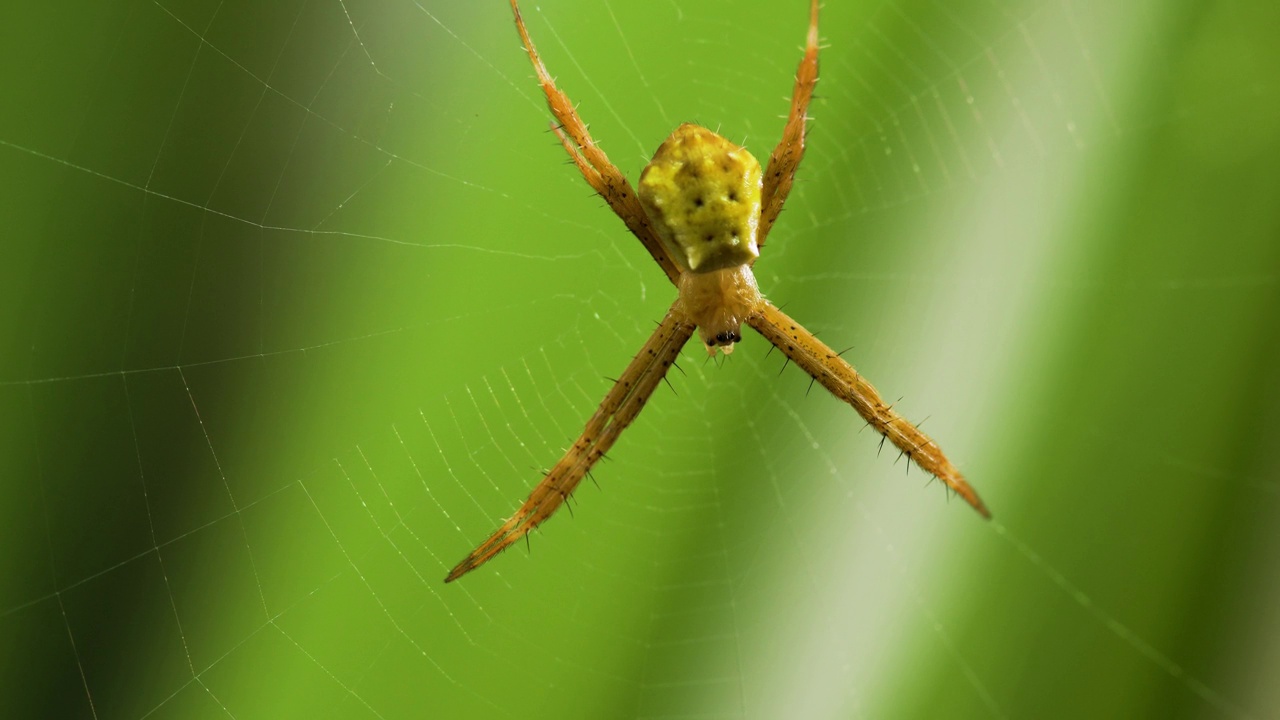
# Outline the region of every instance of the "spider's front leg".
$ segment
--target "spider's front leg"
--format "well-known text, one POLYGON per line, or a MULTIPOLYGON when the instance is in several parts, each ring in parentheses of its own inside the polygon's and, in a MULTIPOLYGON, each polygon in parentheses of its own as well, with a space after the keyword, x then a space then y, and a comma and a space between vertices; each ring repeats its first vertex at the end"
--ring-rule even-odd
POLYGON ((763 300, 746 320, 750 325, 836 397, 848 403, 872 426, 921 468, 938 478, 982 515, 989 518, 990 512, 972 487, 942 452, 937 444, 912 423, 896 413, 880 396, 873 386, 835 352, 794 320, 767 301, 763 300))
POLYGON ((695 327, 677 306, 673 305, 663 320, 608 393, 578 438, 555 466, 533 490, 517 512, 486 540, 450 571, 444 582, 452 582, 484 563, 523 537, 547 519, 564 503, 595 464, 611 447, 621 433, 635 418, 677 357, 695 327))

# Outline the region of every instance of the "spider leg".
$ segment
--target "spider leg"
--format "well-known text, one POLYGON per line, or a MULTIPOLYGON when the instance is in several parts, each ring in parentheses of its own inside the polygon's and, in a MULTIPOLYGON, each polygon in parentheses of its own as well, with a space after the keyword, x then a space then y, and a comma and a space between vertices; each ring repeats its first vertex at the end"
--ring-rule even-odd
POLYGON ((517 0, 510 0, 517 28, 553 115, 559 124, 552 124, 553 129, 582 175, 595 191, 602 196, 631 232, 637 237, 674 284, 680 271, 668 255, 657 235, 653 230, 633 188, 618 168, 612 164, 591 136, 567 95, 556 86, 541 59, 523 21, 517 0))
POLYGON ((807 116, 807 111, 818 77, 818 0, 811 0, 810 17, 805 53, 797 71, 789 116, 780 141, 771 154, 764 174, 762 194, 762 210, 758 233, 758 247, 763 248, 769 232, 777 218, 792 187, 795 174, 804 154, 807 116))
POLYGON ((675 360, 696 327, 673 306, 664 319, 607 394, 579 437, 555 466, 537 485, 516 513, 449 572, 444 582, 451 582, 483 564, 545 521, 561 506, 596 463, 611 447, 623 430, 633 421, 675 360))
POLYGON ((909 421, 896 413, 889 404, 885 403, 873 386, 835 352, 815 337, 798 323, 767 301, 762 301, 754 313, 747 318, 747 323, 768 340, 839 399, 848 403, 872 426, 921 468, 939 479, 964 499, 983 516, 989 518, 990 512, 956 467, 947 459, 936 443, 909 421))

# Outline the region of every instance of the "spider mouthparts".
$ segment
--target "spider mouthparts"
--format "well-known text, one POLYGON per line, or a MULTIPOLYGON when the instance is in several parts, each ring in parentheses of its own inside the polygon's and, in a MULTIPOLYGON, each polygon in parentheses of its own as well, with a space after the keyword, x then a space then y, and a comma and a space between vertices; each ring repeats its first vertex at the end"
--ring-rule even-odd
POLYGON ((715 342, 713 339, 705 346, 709 356, 714 357, 718 350, 725 355, 732 354, 736 346, 736 342, 741 339, 740 337, 731 341, 727 341, 722 344, 715 342))

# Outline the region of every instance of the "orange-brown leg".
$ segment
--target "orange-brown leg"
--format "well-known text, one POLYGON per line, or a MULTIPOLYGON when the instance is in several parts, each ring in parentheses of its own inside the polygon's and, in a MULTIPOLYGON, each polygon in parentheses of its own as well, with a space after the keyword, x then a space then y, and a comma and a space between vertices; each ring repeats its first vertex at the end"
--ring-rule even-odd
POLYGON ((750 325, 839 399, 848 403, 872 426, 921 468, 938 478, 985 517, 990 517, 990 512, 956 467, 947 459, 935 442, 886 404, 872 385, 836 353, 796 322, 770 303, 764 300, 748 319, 750 325))
POLYGON ((694 326, 673 306, 664 319, 608 393, 580 436, 556 465, 533 490, 518 511, 487 539, 450 571, 444 582, 452 582, 484 563, 523 537, 551 516, 565 501, 595 464, 611 447, 623 430, 631 423, 678 356, 681 349, 692 334, 694 326))
POLYGON ((818 77, 818 0, 811 0, 810 17, 805 53, 797 71, 789 116, 780 141, 771 154, 763 177, 762 211, 758 234, 758 244, 762 249, 770 230, 777 218, 791 189, 796 172, 804 154, 807 116, 807 112, 818 77))
POLYGON ((680 271, 667 254, 658 237, 653 230, 633 188, 622 173, 609 160, 593 139, 568 98, 555 84, 545 68, 529 35, 516 0, 510 0, 518 32, 522 39, 551 111, 559 124, 553 126, 562 144, 583 176, 596 192, 601 195, 633 234, 637 237, 674 284, 680 271))

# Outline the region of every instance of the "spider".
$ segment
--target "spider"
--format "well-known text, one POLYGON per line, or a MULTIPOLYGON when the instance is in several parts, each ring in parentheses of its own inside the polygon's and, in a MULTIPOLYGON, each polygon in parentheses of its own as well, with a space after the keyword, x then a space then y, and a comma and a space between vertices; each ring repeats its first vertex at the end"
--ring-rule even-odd
POLYGON ((452 582, 483 564, 551 517, 636 417, 696 329, 709 354, 731 353, 741 338, 741 324, 749 325, 837 398, 844 401, 913 462, 958 494, 985 518, 991 515, 970 485, 930 438, 899 414, 843 358, 762 296, 751 269, 786 199, 805 148, 807 111, 818 77, 818 0, 811 0, 806 47, 796 75, 789 115, 781 138, 764 169, 748 151, 712 131, 693 124, 682 124, 662 143, 639 177, 638 192, 609 160, 588 131, 571 102, 550 77, 525 26, 517 0, 510 0, 515 24, 554 118, 551 128, 583 177, 634 234, 676 287, 679 294, 662 321, 602 401, 578 439, 532 491, 518 511, 449 572, 444 582, 452 582))

